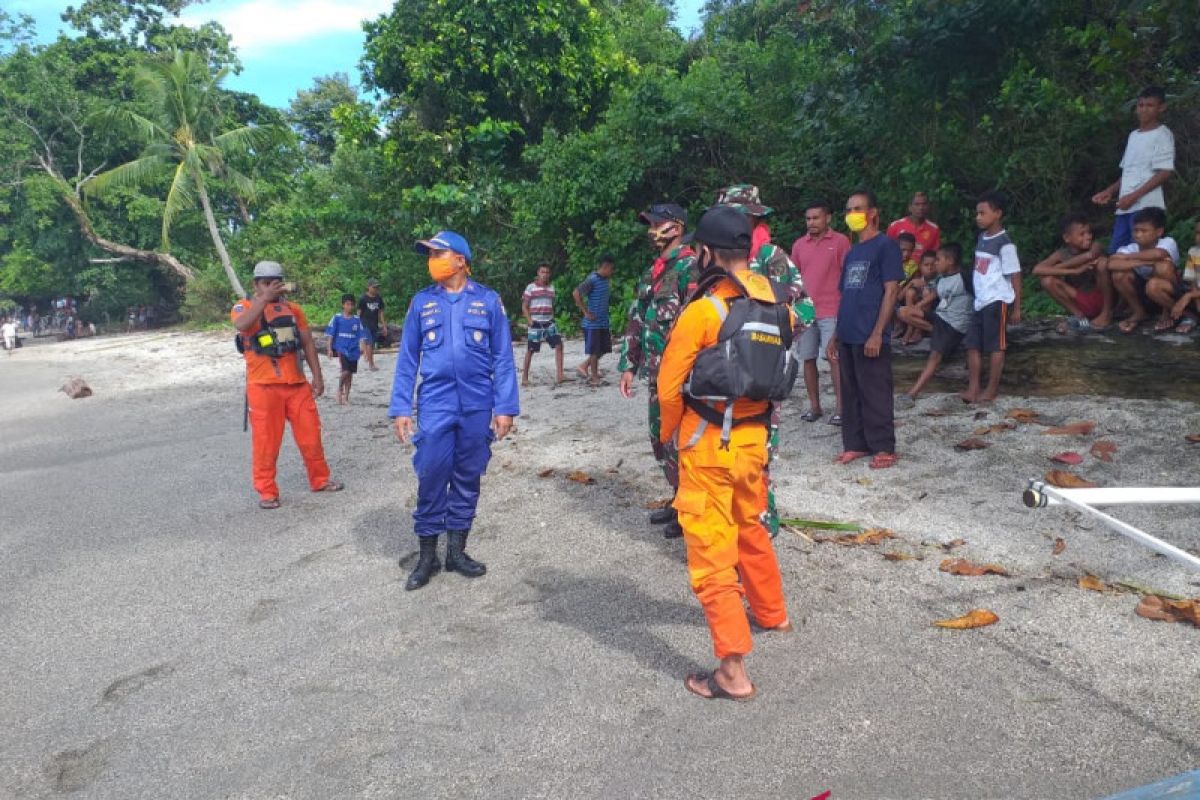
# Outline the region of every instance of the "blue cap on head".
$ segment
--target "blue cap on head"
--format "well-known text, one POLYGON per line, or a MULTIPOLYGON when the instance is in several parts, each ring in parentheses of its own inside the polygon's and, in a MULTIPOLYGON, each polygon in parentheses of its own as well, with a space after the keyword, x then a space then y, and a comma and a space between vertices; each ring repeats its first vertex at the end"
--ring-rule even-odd
POLYGON ((448 250, 458 254, 471 261, 472 257, 470 246, 464 237, 452 231, 441 231, 430 239, 417 241, 414 246, 414 250, 419 254, 428 255, 431 249, 448 250))

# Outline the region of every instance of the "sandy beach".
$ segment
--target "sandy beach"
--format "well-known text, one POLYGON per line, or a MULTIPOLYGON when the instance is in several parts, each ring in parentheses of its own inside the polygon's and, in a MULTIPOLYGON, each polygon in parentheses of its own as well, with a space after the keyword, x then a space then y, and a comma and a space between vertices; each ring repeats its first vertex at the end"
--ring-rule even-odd
MULTIPOLYGON (((803 385, 785 410, 781 456, 773 470, 783 516, 848 521, 895 532, 881 545, 850 547, 817 540, 833 534, 785 530, 776 541, 797 634, 759 636, 748 664, 761 696, 747 706, 701 701, 683 691, 682 676, 713 659, 702 613, 687 585, 682 548, 645 524, 647 505, 667 495, 646 441, 644 386, 633 401, 620 398, 614 376, 594 390, 577 381, 552 387, 553 355, 538 355, 515 434, 495 447, 470 552, 490 569, 478 582, 443 574, 422 592, 403 592, 404 568, 414 557, 412 448, 394 440, 386 413, 395 356, 382 353, 378 373, 359 372, 349 407, 320 400, 327 455, 345 493, 310 495, 290 440, 280 456, 281 511, 259 512, 249 481, 250 438, 241 432, 243 368, 227 334, 166 331, 25 347, 0 361, 0 626, 6 640, 0 654, 0 797, 402 797, 810 797, 831 789, 833 798, 1094 798, 1195 768, 1200 759, 1197 628, 1138 618, 1134 590, 1091 592, 1076 585, 1081 576, 1191 597, 1200 596, 1200 576, 1070 510, 1024 508, 1020 496, 1027 480, 1061 468, 1103 486, 1195 486, 1200 406, 1183 400, 1006 396, 982 410, 940 393, 898 411, 899 467, 835 466, 839 429, 801 421, 803 385), (975 608, 992 609, 1001 622, 978 630, 948 631, 930 624, 975 608), (958 577, 937 568, 949 556, 1004 566, 1010 576, 958 577), (70 376, 83 376, 96 394, 74 401, 56 390, 70 376), (1054 426, 1095 422, 1089 435, 1048 435, 1054 426), (1110 463, 1090 454, 1097 440, 1115 444, 1110 463), (1079 466, 1055 465, 1051 455, 1080 453, 1079 466), (968 452, 954 446, 971 437, 991 445, 968 452), (1014 408, 1036 413, 1030 423, 1011 420, 1014 408)), ((1118 508, 1116 516, 1200 555, 1196 507, 1118 508)), ((567 370, 582 357, 579 341, 567 342, 567 370)), ((327 385, 336 386, 334 362, 323 359, 327 385)))

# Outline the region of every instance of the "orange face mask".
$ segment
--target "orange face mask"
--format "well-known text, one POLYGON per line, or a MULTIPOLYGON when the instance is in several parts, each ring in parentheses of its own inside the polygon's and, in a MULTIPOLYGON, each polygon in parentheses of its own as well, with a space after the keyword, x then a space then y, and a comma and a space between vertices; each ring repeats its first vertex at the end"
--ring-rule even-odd
POLYGON ((440 282, 453 276, 458 270, 458 266, 457 261, 454 255, 449 252, 443 255, 429 258, 427 263, 430 276, 436 282, 440 282))

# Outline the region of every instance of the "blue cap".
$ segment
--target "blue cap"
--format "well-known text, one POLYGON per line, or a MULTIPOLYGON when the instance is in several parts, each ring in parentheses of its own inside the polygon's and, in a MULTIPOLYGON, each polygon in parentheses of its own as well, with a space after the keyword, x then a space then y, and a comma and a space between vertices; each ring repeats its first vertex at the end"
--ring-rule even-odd
POLYGON ((458 254, 471 261, 472 257, 470 246, 464 237, 452 231, 441 231, 429 240, 417 240, 413 248, 418 254, 428 255, 431 249, 448 250, 458 254))

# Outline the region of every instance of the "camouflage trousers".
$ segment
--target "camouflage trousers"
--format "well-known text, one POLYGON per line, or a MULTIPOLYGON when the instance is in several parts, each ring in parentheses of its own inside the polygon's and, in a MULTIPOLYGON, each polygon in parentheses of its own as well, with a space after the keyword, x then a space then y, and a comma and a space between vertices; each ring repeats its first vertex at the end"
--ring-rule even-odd
POLYGON ((656 376, 653 376, 648 386, 649 392, 648 411, 649 434, 654 457, 662 469, 665 477, 673 492, 679 488, 679 460, 677 447, 674 441, 663 444, 659 440, 661 429, 661 411, 659 401, 656 376))
POLYGON ((777 457, 779 446, 779 427, 781 419, 781 404, 773 403, 767 443, 767 452, 768 456, 765 483, 767 487, 767 507, 759 518, 773 539, 778 533, 780 528, 780 520, 776 504, 775 491, 775 486, 770 474, 770 470, 777 457))

